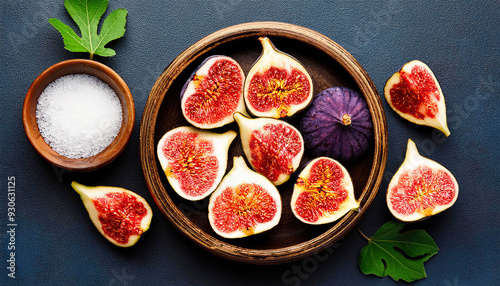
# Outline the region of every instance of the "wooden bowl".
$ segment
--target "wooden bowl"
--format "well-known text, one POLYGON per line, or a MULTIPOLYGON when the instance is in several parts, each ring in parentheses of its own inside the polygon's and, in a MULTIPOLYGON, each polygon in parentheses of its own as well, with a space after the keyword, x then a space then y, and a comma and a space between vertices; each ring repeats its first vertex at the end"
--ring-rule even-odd
MULTIPOLYGON (((297 260, 326 249, 352 229, 366 211, 377 193, 385 168, 388 147, 386 118, 380 97, 371 79, 355 59, 339 45, 327 37, 309 29, 285 23, 271 22, 252 22, 229 27, 213 33, 200 40, 181 53, 165 70, 158 78, 151 91, 141 120, 140 139, 140 149, 142 169, 149 189, 157 205, 170 222, 198 246, 214 254, 235 261, 253 264, 277 264, 297 260), (196 202, 191 202, 183 199, 175 193, 169 184, 156 157, 156 146, 163 134, 173 128, 189 124, 183 117, 180 107, 180 92, 183 85, 199 64, 210 55, 220 54, 233 57, 242 67, 246 74, 261 52, 259 36, 268 36, 278 49, 298 59, 308 70, 313 80, 315 94, 326 88, 339 85, 353 88, 359 91, 367 101, 373 121, 374 143, 368 155, 357 163, 346 166, 353 180, 356 198, 360 201, 360 212, 351 211, 338 221, 330 224, 317 226, 304 224, 294 217, 290 207, 292 189, 298 172, 293 175, 288 182, 278 187, 282 197, 283 211, 280 223, 270 231, 241 239, 225 239, 219 236, 211 229, 208 219, 208 199, 196 202)), ((231 169, 233 156, 244 155, 239 136, 233 142, 229 150, 229 158, 227 170, 231 169)), ((233 123, 212 131, 220 133, 230 129, 238 131, 237 125, 233 123)), ((306 149, 299 169, 313 158, 306 149)), ((300 118, 299 114, 291 123, 296 125, 300 118)))
POLYGON ((83 172, 95 170, 106 165, 115 159, 124 149, 130 138, 135 121, 135 111, 133 99, 129 88, 120 76, 110 68, 103 64, 92 60, 80 59, 73 59, 58 63, 50 67, 40 74, 34 81, 28 90, 25 99, 23 107, 23 125, 28 139, 37 152, 49 162, 58 167, 74 171, 81 171, 83 172), (91 157, 78 159, 71 159, 60 155, 53 150, 44 140, 39 131, 36 116, 36 109, 39 97, 46 87, 56 79, 62 76, 80 73, 93 75, 106 83, 115 91, 122 105, 123 121, 119 132, 113 142, 100 153, 91 157))

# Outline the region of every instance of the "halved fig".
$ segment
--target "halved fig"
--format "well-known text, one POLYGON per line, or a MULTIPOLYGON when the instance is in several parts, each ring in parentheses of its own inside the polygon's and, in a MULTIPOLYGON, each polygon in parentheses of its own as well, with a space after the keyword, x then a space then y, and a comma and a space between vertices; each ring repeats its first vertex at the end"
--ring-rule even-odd
POLYGON ((254 170, 263 175, 276 185, 279 185, 287 181, 292 173, 298 168, 304 151, 304 142, 301 134, 295 127, 288 123, 278 119, 268 118, 248 118, 239 113, 235 113, 234 117, 239 127, 242 146, 245 154, 247 158, 254 170))
POLYGON ((458 184, 451 172, 441 165, 434 161, 424 157, 419 154, 415 144, 410 138, 408 142, 406 156, 404 161, 392 179, 388 187, 387 196, 387 205, 393 216, 402 221, 409 222, 420 220, 446 210, 454 204, 458 196, 458 184))
POLYGON ((282 209, 282 204, 280 195, 276 187, 265 177, 249 169, 245 163, 243 157, 235 157, 233 160, 233 167, 210 197, 209 208, 209 222, 214 231, 219 235, 226 238, 237 238, 249 236, 269 230, 278 224, 281 217, 282 209))
POLYGON ((370 112, 366 101, 358 92, 350 88, 344 87, 331 87, 320 92, 314 99, 311 105, 302 117, 300 124, 300 130, 303 136, 307 150, 315 157, 323 156, 330 157, 345 163, 355 161, 365 155, 370 146, 373 141, 373 125, 370 112))
POLYGON ((310 76, 304 67, 300 62, 289 55, 277 50, 267 37, 260 37, 259 39, 263 48, 262 54, 249 71, 245 82, 244 93, 245 102, 249 112, 258 117, 264 117, 281 118, 293 115, 307 107, 313 97, 313 83, 310 76))
POLYGON ((213 192, 222 179, 227 167, 227 159, 229 146, 236 136, 236 132, 231 130, 221 134, 211 132, 198 129, 191 127, 183 126, 171 130, 165 134, 158 143, 157 151, 157 155, 163 170, 168 180, 174 191, 185 199, 194 201, 203 199, 213 192))
POLYGON ((440 86, 431 69, 424 63, 418 60, 414 60, 407 63, 386 82, 384 89, 384 95, 390 107, 403 118, 411 122, 421 125, 429 126, 437 129, 441 131, 447 136, 451 135, 447 125, 445 100, 440 86))
POLYGON ((294 187, 291 203, 291 207, 294 214, 301 221, 308 224, 323 224, 333 222, 339 219, 351 210, 357 210, 360 206, 354 196, 354 190, 352 181, 348 172, 339 162, 331 158, 325 157, 320 157, 313 160, 301 171, 294 187))
POLYGON ((71 185, 75 191, 79 194, 92 222, 99 231, 107 240, 116 245, 122 247, 129 247, 135 244, 144 233, 149 229, 152 218, 152 210, 146 200, 137 194, 129 190, 117 187, 103 186, 86 186, 73 181, 71 185))
POLYGON ((219 55, 215 55, 207 58, 188 79, 181 91, 181 108, 184 116, 189 123, 199 128, 207 129, 219 127, 225 125, 234 121, 232 114, 237 111, 245 113, 245 104, 243 98, 243 86, 245 79, 244 73, 239 64, 231 57, 219 55))

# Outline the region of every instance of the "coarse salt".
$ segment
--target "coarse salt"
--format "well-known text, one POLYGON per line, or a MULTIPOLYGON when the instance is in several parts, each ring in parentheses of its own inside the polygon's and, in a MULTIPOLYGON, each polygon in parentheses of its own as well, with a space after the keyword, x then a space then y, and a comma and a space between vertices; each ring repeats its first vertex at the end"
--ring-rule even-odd
POLYGON ((68 158, 75 159, 91 157, 101 152, 110 145, 119 132, 122 124, 122 108, 118 97, 111 87, 96 77, 86 74, 71 74, 59 78, 48 85, 39 97, 36 113, 37 123, 41 134, 46 143, 57 153, 68 158))

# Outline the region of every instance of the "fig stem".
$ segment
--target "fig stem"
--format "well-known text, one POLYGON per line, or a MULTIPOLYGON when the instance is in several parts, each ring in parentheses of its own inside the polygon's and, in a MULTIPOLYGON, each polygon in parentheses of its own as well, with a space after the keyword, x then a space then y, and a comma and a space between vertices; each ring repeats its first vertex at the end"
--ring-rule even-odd
POLYGON ((359 233, 360 233, 360 235, 368 241, 370 241, 370 237, 369 239, 359 228, 357 228, 359 233))
POLYGON ((346 126, 350 126, 352 122, 351 118, 348 114, 344 114, 342 118, 343 124, 346 126))

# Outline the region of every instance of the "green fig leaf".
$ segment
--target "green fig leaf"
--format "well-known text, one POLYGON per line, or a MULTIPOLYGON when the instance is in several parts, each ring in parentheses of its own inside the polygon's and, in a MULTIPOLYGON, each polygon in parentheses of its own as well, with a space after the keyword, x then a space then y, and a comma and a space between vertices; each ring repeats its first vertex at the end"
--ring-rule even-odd
POLYGON ((111 41, 119 38, 123 36, 125 32, 125 26, 126 22, 127 10, 123 9, 119 9, 112 11, 104 21, 99 34, 97 32, 98 25, 102 16, 106 10, 108 5, 108 0, 65 0, 64 5, 70 16, 78 26, 81 33, 81 37, 76 34, 71 28, 57 19, 52 18, 48 21, 61 33, 66 49, 72 52, 86 52, 90 53, 90 60, 95 55, 107 57, 117 54, 113 49, 105 48, 105 45, 111 41))
POLYGON ((391 276, 396 282, 400 279, 410 282, 427 277, 423 263, 439 251, 439 249, 431 237, 423 230, 410 230, 405 232, 401 232, 404 226, 404 223, 394 222, 388 222, 381 227, 371 238, 367 238, 369 243, 361 250, 358 261, 359 267, 364 274, 373 274, 380 277, 391 276))

